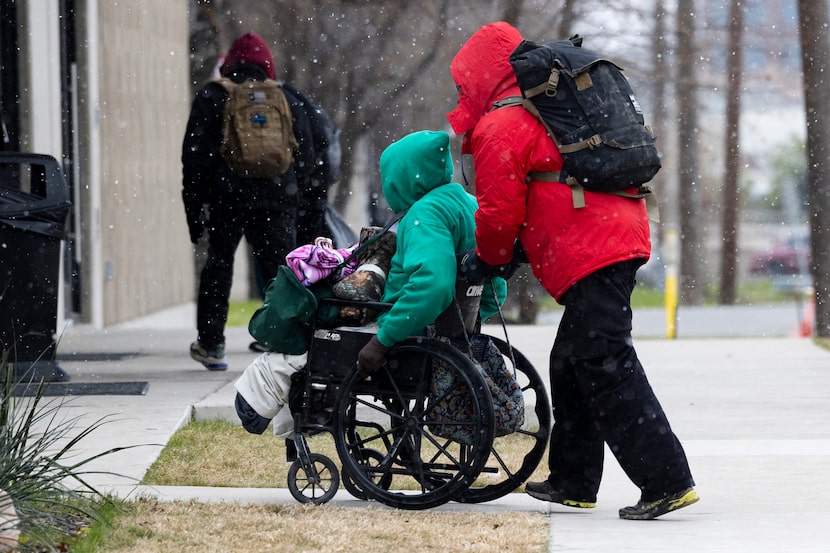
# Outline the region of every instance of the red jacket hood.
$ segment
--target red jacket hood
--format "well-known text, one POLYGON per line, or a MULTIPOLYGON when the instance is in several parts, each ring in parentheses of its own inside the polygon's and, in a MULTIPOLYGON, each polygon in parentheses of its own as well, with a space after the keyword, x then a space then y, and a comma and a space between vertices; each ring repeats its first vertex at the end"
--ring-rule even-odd
POLYGON ((235 41, 229 51, 220 69, 221 76, 227 76, 234 66, 245 63, 258 65, 265 70, 267 78, 272 80, 276 80, 276 68, 272 53, 268 45, 262 37, 255 33, 251 32, 242 36, 235 41))
POLYGON ((483 115, 490 111, 494 102, 506 96, 520 94, 517 82, 508 57, 523 39, 517 29, 505 22, 496 22, 481 27, 465 42, 451 62, 450 71, 456 86, 459 98, 457 108, 446 115, 456 135, 465 135, 474 128, 483 115))

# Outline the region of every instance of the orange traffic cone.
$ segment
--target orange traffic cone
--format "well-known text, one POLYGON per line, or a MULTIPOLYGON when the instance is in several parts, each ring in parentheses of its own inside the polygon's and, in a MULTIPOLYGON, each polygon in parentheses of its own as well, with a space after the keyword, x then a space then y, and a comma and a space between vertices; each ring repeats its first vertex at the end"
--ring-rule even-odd
POLYGON ((813 331, 815 315, 815 310, 814 297, 810 296, 806 298, 804 306, 804 312, 799 322, 794 330, 790 334, 791 336, 802 337, 810 337, 813 335, 813 331))

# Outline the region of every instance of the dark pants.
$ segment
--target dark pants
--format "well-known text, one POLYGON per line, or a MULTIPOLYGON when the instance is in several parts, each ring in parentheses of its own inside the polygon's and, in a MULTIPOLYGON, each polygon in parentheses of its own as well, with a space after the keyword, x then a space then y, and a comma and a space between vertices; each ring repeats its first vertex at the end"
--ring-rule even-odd
POLYGON ((604 442, 608 446, 631 481, 641 489, 643 500, 650 501, 694 485, 684 451, 650 385, 632 343, 632 316, 630 300, 640 260, 632 260, 606 267, 577 282, 562 298, 565 309, 551 354, 550 369, 554 422, 549 453, 550 482, 552 487, 571 500, 595 501, 603 470, 604 442))
POLYGON ((227 319, 229 299, 232 284, 235 253, 243 236, 250 246, 262 277, 267 284, 276 275, 279 265, 285 264, 285 255, 296 247, 296 216, 293 211, 255 207, 216 205, 210 209, 208 258, 201 273, 197 307, 197 318, 198 340, 208 350, 225 343, 224 330, 227 319))

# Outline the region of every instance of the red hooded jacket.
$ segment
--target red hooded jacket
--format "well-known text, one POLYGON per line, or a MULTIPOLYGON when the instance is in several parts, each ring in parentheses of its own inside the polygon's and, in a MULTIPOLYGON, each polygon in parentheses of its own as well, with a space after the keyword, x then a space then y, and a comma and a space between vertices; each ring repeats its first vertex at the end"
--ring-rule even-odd
POLYGON ((458 107, 446 116, 455 132, 465 137, 461 153, 473 153, 476 194, 479 206, 476 216, 476 240, 478 256, 490 265, 503 265, 511 260, 514 241, 518 238, 527 253, 534 274, 546 290, 558 301, 574 283, 603 267, 622 261, 638 258, 647 260, 650 254, 650 229, 644 201, 585 191, 585 208, 574 208, 571 191, 566 184, 532 180, 528 182, 529 172, 560 171, 562 159, 554 143, 538 120, 522 106, 491 109, 495 101, 521 93, 508 58, 522 40, 518 31, 507 23, 501 22, 483 26, 463 45, 449 67, 459 95, 458 107))

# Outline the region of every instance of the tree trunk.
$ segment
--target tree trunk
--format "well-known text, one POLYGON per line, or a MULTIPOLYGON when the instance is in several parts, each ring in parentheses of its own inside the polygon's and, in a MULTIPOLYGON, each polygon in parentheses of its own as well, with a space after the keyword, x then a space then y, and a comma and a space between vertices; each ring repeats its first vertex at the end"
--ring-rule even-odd
POLYGON ((729 39, 729 51, 730 59, 728 65, 730 69, 727 87, 725 146, 725 170, 721 197, 723 197, 721 258, 719 303, 730 306, 736 302, 736 289, 740 193, 740 115, 741 107, 740 102, 743 68, 743 0, 732 0, 730 12, 729 39))
POLYGON ((681 252, 680 267, 680 296, 682 304, 697 305, 702 303, 705 293, 705 283, 702 276, 704 246, 699 231, 699 223, 703 217, 701 206, 703 193, 698 167, 697 112, 696 49, 694 40, 695 30, 694 0, 679 0, 677 12, 677 44, 678 56, 677 71, 678 123, 679 153, 678 158, 679 208, 681 252))
POLYGON ((576 21, 576 8, 574 0, 564 0, 560 9, 560 17, 558 33, 558 37, 564 39, 574 35, 573 29, 576 21))
POLYGON ((510 0, 504 2, 502 14, 500 19, 514 26, 518 26, 518 21, 523 9, 524 0, 510 0))
POLYGON ((815 332, 818 337, 830 338, 830 253, 830 229, 825 224, 827 215, 830 211, 830 189, 827 184, 830 179, 830 127, 825 116, 830 100, 830 88, 825 80, 830 70, 830 38, 828 34, 828 6, 826 1, 799 0, 800 37, 802 56, 807 134, 807 152, 808 190, 812 256, 810 269, 812 274, 815 292, 815 332))
MULTIPOLYGON (((654 74, 653 103, 653 118, 645 123, 652 125, 658 138, 670 127, 669 111, 666 106, 666 83, 671 81, 668 65, 669 53, 666 38, 666 14, 663 0, 657 0, 654 9, 654 17, 653 70, 654 74)), ((666 144, 658 142, 658 146, 661 150, 662 164, 662 169, 654 178, 651 183, 657 193, 661 214, 661 224, 656 227, 657 236, 652 239, 658 243, 663 244, 663 227, 676 228, 676 210, 665 209, 670 205, 675 206, 669 187, 670 182, 667 176, 671 169, 667 165, 667 159, 665 155, 666 144)))

